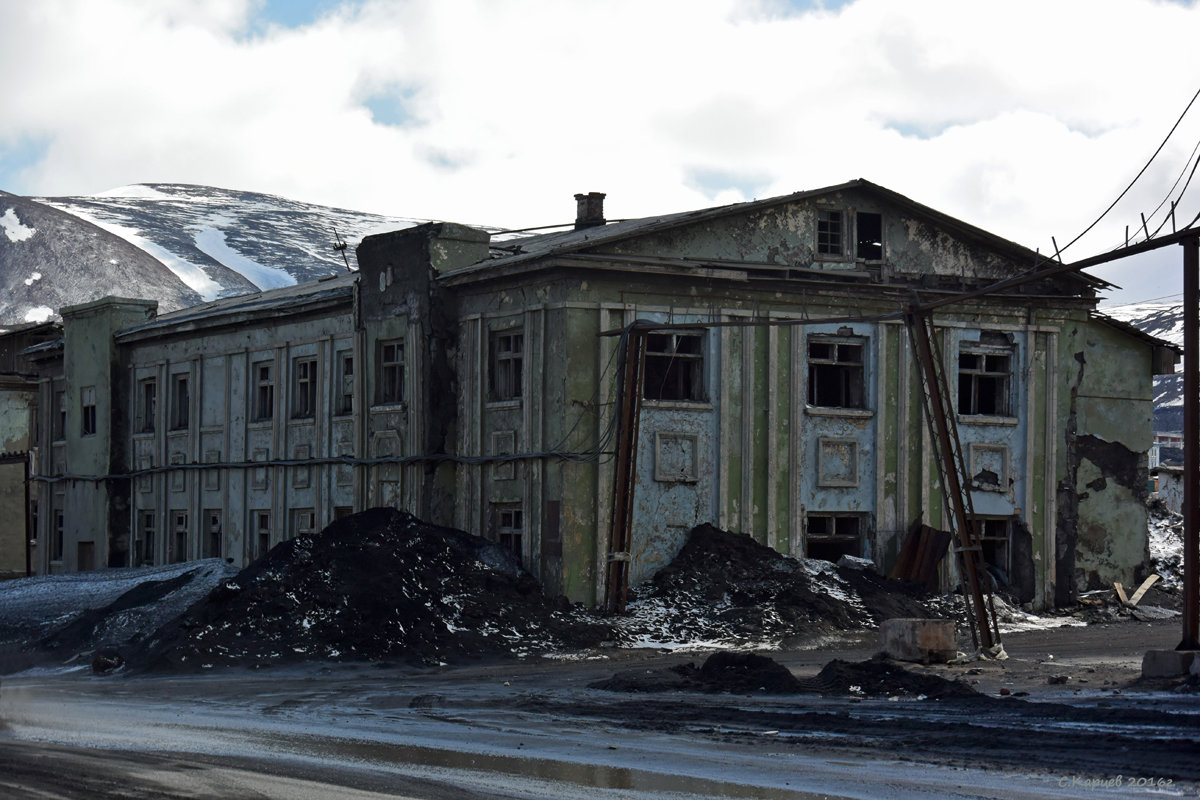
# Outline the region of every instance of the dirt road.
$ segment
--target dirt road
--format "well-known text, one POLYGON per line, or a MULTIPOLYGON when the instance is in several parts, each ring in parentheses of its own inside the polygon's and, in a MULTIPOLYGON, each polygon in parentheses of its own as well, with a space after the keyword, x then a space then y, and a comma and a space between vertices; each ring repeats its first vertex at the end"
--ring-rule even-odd
MULTIPOLYGON (((1167 621, 1008 634, 1009 661, 919 670, 976 681, 983 698, 959 701, 799 695, 621 694, 587 688, 617 670, 652 669, 702 656, 610 652, 580 661, 530 661, 425 671, 389 666, 310 667, 153 678, 93 677, 84 673, 30 673, 4 678, 0 688, 0 795, 7 797, 195 798, 252 797, 574 798, 617 797, 1057 797, 1200 796, 1200 695, 1152 691, 1134 685, 1142 653, 1149 647, 1174 647, 1179 624, 1167 621)), ((812 675, 831 658, 865 659, 875 651, 870 639, 850 637, 820 649, 772 654, 799 676, 812 675)))

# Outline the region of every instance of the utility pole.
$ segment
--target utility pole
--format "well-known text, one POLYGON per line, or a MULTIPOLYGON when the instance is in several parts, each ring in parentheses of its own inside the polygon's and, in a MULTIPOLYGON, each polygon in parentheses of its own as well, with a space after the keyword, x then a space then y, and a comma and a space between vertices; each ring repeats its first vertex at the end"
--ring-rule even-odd
POLYGON ((1193 236, 1180 242, 1184 249, 1183 272, 1184 372, 1184 485, 1183 489, 1184 543, 1184 593, 1182 615, 1182 640, 1175 650, 1186 651, 1200 650, 1198 619, 1200 612, 1200 590, 1198 586, 1198 525, 1200 521, 1200 400, 1200 297, 1200 236, 1193 236))

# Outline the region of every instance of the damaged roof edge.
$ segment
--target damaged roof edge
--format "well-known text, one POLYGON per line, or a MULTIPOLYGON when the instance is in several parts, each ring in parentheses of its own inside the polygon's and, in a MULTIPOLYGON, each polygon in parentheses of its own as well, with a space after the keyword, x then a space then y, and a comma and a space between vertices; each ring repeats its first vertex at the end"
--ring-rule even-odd
MULTIPOLYGON (((966 237, 987 242, 991 247, 1006 252, 1016 260, 1028 260, 1031 267, 1049 259, 1036 251, 919 203, 899 193, 859 177, 844 183, 775 197, 659 216, 625 220, 607 225, 509 240, 515 246, 524 241, 536 249, 479 262, 443 275, 445 282, 461 283, 469 281, 474 275, 501 267, 508 268, 527 262, 664 231, 686 224, 691 224, 849 190, 862 190, 874 193, 897 205, 966 237)), ((1069 276, 1092 287, 1107 288, 1113 285, 1094 276, 1079 273, 1069 276)))

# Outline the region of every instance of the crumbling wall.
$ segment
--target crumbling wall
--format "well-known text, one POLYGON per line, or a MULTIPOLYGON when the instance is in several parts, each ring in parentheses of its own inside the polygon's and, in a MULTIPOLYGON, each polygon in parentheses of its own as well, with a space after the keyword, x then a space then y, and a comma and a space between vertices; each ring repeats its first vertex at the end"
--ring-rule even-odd
POLYGON ((1064 432, 1065 468, 1058 485, 1058 528, 1056 534, 1056 605, 1070 605, 1079 591, 1106 587, 1115 581, 1132 583, 1148 556, 1146 508, 1148 472, 1147 452, 1151 444, 1152 382, 1149 346, 1135 340, 1117 329, 1091 321, 1071 331, 1073 344, 1068 353, 1076 368, 1069 372, 1070 383, 1064 432))

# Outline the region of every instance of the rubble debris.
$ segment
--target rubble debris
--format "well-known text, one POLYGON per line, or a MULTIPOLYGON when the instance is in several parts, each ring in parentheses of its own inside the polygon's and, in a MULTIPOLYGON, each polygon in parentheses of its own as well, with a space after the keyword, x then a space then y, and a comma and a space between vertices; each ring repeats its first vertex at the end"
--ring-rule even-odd
POLYGON ((813 678, 803 681, 806 690, 828 695, 847 695, 869 697, 909 697, 934 699, 953 698, 977 698, 982 696, 966 682, 959 680, 949 680, 940 676, 910 671, 888 659, 878 657, 860 662, 849 662, 837 659, 830 662, 813 678))
POLYGON ((727 532, 706 523, 693 529, 680 553, 647 582, 632 589, 628 617, 616 623, 625 645, 672 648, 689 647, 734 647, 761 649, 784 647, 836 631, 869 629, 887 617, 939 617, 924 601, 927 593, 917 584, 887 578, 860 566, 838 566, 826 561, 791 558, 755 541, 749 535, 727 532))
POLYGON ((495 543, 463 532, 426 523, 407 513, 378 507, 334 522, 322 532, 285 541, 231 579, 224 581, 180 618, 160 629, 141 651, 126 656, 131 669, 192 670, 231 665, 263 666, 315 659, 342 660, 396 660, 424 666, 484 657, 506 657, 598 645, 607 632, 587 615, 544 596, 534 578, 521 570, 512 553, 495 543))

